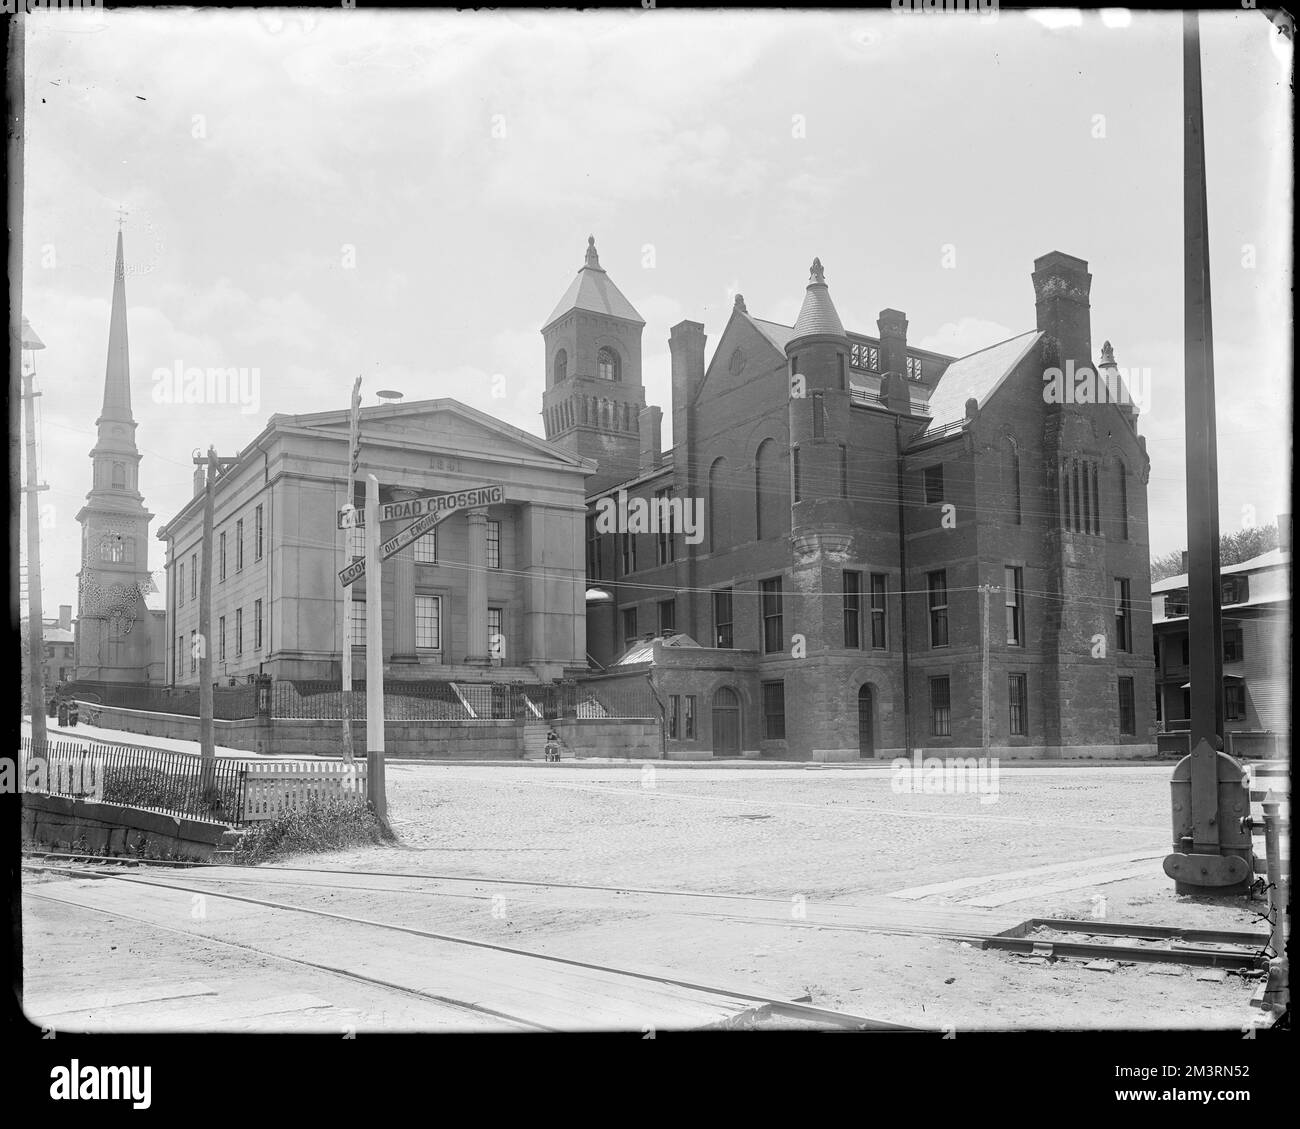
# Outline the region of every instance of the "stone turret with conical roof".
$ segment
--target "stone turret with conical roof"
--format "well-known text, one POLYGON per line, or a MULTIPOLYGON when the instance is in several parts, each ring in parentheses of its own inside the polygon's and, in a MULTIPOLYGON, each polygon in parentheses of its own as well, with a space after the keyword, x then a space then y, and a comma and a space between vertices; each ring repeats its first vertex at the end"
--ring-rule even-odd
POLYGON ((850 416, 848 370, 850 343, 830 294, 821 260, 814 258, 802 306, 786 349, 791 383, 789 409, 792 488, 792 534, 797 536, 801 530, 847 523, 847 429, 850 416))
POLYGON ((542 401, 546 437, 566 449, 597 462, 597 471, 588 480, 587 489, 592 493, 637 475, 640 458, 640 429, 638 420, 645 403, 642 369, 641 336, 645 322, 600 264, 594 236, 589 236, 584 263, 542 329, 546 358, 546 383, 542 401))
POLYGON ((108 681, 146 681, 150 675, 150 633, 144 597, 153 587, 148 566, 148 531, 152 515, 145 507, 138 481, 140 457, 135 438, 137 424, 132 414, 123 238, 118 230, 102 411, 96 421, 97 439, 91 451, 92 485, 76 518, 83 528, 77 628, 77 677, 108 681))

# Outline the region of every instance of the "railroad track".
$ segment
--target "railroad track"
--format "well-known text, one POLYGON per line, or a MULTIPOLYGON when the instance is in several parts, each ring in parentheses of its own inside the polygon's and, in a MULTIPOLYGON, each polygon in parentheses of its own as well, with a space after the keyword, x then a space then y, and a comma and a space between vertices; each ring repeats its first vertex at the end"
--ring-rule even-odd
MULTIPOLYGON (((742 1001, 748 1006, 713 1025, 731 1027, 760 1024, 770 1017, 792 1018, 822 1026, 847 1030, 916 1031, 922 1029, 741 989, 533 951, 507 945, 311 907, 213 889, 210 884, 191 881, 166 881, 126 871, 139 871, 143 860, 122 861, 95 856, 46 854, 42 858, 67 857, 67 863, 23 862, 25 870, 187 892, 292 914, 309 915, 466 948, 483 950, 528 962, 544 962, 592 973, 654 984, 723 1001, 742 1001), (97 866, 78 862, 90 858, 99 859, 97 866)), ((347 978, 533 1030, 561 1030, 535 1019, 456 997, 437 995, 358 972, 340 965, 275 954, 252 945, 199 935, 199 939, 347 978)), ((113 916, 194 939, 194 932, 163 925, 113 907, 92 906, 30 889, 25 893, 42 900, 113 916)), ((145 871, 156 869, 153 862, 143 862, 145 871)))

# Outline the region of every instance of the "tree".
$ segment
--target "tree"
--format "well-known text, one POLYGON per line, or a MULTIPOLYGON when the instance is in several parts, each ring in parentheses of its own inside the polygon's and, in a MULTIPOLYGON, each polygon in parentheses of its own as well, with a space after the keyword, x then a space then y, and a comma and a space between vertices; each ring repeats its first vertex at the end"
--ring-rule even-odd
MULTIPOLYGON (((1278 528, 1274 525, 1246 528, 1234 533, 1220 535, 1220 567, 1243 563, 1278 547, 1278 528)), ((1183 550, 1175 550, 1151 560, 1151 581, 1155 582, 1184 572, 1183 550)))

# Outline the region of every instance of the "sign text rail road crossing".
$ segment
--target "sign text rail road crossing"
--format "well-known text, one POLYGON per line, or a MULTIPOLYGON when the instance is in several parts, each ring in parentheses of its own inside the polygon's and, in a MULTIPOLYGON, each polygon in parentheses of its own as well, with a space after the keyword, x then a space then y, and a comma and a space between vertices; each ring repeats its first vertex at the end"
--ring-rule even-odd
MULTIPOLYGON (((379 546, 379 560, 387 560, 427 533, 453 512, 462 508, 491 504, 503 500, 503 488, 500 484, 469 490, 429 496, 380 506, 380 521, 409 515, 403 512, 386 515, 385 511, 411 506, 420 506, 423 512, 416 520, 379 546)), ((365 574, 365 557, 352 562, 339 572, 340 583, 347 587, 365 574)))
MULTIPOLYGON (((503 485, 495 484, 461 491, 427 495, 411 499, 381 504, 379 515, 380 522, 419 517, 434 513, 448 514, 460 509, 500 503, 505 499, 503 485)), ((338 528, 364 527, 364 514, 345 507, 338 514, 338 528)))

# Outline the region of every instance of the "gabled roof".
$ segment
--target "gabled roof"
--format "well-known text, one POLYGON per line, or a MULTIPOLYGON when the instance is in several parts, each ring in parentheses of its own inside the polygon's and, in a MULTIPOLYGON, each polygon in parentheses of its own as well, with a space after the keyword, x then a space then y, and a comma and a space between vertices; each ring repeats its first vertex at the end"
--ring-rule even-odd
POLYGON ((788 342, 796 337, 793 328, 754 317, 745 312, 743 316, 784 356, 788 342))
POLYGON ((922 435, 929 435, 944 427, 965 420, 965 402, 973 397, 982 409, 1005 379, 1036 344, 1041 336, 1041 331, 1031 331, 958 359, 949 364, 931 393, 927 410, 932 420, 922 435))
POLYGON ((614 317, 644 325, 644 321, 599 264, 593 237, 589 237, 586 261, 543 326, 543 330, 574 308, 614 317))
MULTIPOLYGON (((1265 569, 1283 567, 1291 564, 1291 553, 1285 549, 1275 548, 1246 561, 1220 568, 1220 576, 1260 571, 1265 569)), ((1189 584, 1188 574, 1184 573, 1167 577, 1152 584, 1151 591, 1153 595, 1187 588, 1189 584)))
POLYGON ((622 666, 653 662, 654 643, 659 643, 664 647, 700 649, 700 644, 687 635, 678 633, 668 636, 657 636, 633 643, 629 648, 612 666, 622 666))

